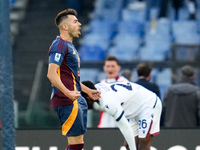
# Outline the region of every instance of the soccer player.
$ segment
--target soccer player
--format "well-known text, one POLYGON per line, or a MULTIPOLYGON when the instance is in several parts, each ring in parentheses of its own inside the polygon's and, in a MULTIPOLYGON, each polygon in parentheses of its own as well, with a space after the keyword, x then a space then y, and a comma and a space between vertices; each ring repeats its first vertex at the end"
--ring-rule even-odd
POLYGON ((50 47, 49 54, 49 61, 47 77, 48 77, 53 86, 51 97, 51 105, 56 111, 62 125, 62 135, 67 136, 68 144, 67 150, 81 150, 84 146, 84 140, 83 142, 84 133, 88 130, 86 129, 87 117, 87 103, 85 99, 81 96, 80 92, 83 91, 89 95, 91 99, 96 100, 100 98, 100 92, 96 90, 92 90, 80 83, 80 61, 78 53, 76 49, 72 43, 74 38, 79 38, 80 35, 81 25, 77 18, 77 12, 73 9, 66 9, 58 14, 55 19, 55 23, 58 28, 60 32, 60 36, 57 36, 50 47))
MULTIPOLYGON (((131 150, 138 150, 150 150, 152 140, 155 135, 159 134, 160 128, 160 120, 162 107, 161 102, 159 98, 156 94, 140 85, 134 83, 128 82, 99 83, 94 85, 91 81, 82 81, 83 84, 90 88, 99 90, 101 93, 101 97, 98 102, 101 108, 108 113, 113 117, 118 127, 125 138, 128 144, 127 148, 131 150)), ((87 101, 91 100, 86 93, 82 92, 83 98, 84 96, 87 101)))

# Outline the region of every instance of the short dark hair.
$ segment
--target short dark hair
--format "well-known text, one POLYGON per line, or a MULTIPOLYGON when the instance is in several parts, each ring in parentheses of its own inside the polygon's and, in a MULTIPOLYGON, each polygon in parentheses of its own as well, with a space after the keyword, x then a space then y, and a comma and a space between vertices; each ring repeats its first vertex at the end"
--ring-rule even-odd
POLYGON ((150 75, 152 68, 151 64, 148 62, 141 62, 143 63, 139 63, 137 66, 137 73, 139 77, 141 76, 148 77, 150 75))
POLYGON ((188 65, 186 65, 182 67, 181 70, 181 74, 182 78, 194 79, 195 75, 195 70, 192 66, 188 65))
POLYGON ((119 60, 114 56, 107 56, 104 62, 107 61, 113 61, 117 62, 118 66, 119 64, 119 60))
POLYGON ((56 26, 59 26, 62 21, 68 17, 68 15, 72 15, 77 16, 77 14, 76 10, 72 9, 69 8, 69 9, 64 10, 57 14, 57 16, 55 18, 55 22, 56 26))
MULTIPOLYGON (((89 97, 85 92, 81 91, 81 94, 85 99, 87 103, 88 107, 88 109, 92 109, 93 107, 94 100, 93 102, 93 99, 92 101, 90 97, 89 99, 89 97)), ((96 89, 94 85, 91 81, 82 81, 82 84, 91 89, 96 89)))
POLYGON ((128 79, 129 81, 133 82, 133 76, 131 70, 127 69, 126 69, 122 71, 121 75, 128 79))
MULTIPOLYGON (((91 89, 96 89, 93 83, 92 82, 87 80, 88 81, 82 81, 81 83, 87 87, 91 89)), ((81 94, 84 98, 87 94, 82 91, 81 90, 81 94)))

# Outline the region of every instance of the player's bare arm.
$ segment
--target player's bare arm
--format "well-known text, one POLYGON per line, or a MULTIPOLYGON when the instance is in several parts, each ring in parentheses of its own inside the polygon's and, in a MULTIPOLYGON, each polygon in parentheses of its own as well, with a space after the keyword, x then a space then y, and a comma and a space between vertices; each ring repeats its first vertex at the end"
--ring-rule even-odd
POLYGON ((52 63, 50 63, 48 69, 47 78, 48 76, 48 78, 55 87, 56 87, 68 97, 73 101, 77 99, 78 99, 79 95, 80 97, 80 92, 78 91, 71 91, 66 88, 60 79, 57 73, 57 69, 58 70, 60 66, 56 64, 52 63))
POLYGON ((88 93, 88 95, 91 99, 95 101, 96 100, 97 100, 102 96, 100 94, 102 93, 100 91, 91 89, 87 87, 81 83, 80 82, 82 90, 82 91, 86 93, 87 95, 88 93))

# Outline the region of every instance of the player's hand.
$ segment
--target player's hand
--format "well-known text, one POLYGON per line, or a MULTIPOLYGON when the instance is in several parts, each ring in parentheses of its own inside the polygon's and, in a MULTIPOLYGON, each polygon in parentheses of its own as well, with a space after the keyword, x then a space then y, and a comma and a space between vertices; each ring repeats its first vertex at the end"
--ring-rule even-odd
POLYGON ((89 91, 88 95, 91 99, 95 101, 99 99, 100 97, 101 99, 101 94, 100 96, 101 92, 97 90, 90 90, 90 93, 89 91))
POLYGON ((72 101, 77 100, 79 98, 80 94, 80 92, 78 91, 70 91, 69 95, 68 96, 72 101))

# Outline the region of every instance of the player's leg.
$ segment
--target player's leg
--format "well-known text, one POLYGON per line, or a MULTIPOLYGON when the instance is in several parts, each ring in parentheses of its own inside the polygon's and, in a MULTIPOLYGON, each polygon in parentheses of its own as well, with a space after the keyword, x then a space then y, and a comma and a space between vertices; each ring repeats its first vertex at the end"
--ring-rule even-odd
MULTIPOLYGON (((135 138, 137 150, 150 150, 150 148, 153 136, 151 135, 150 134, 147 138, 146 136, 147 135, 142 133, 144 133, 144 132, 142 132, 139 130, 143 129, 141 127, 141 123, 138 123, 138 121, 133 119, 131 120, 130 121, 132 128, 133 131, 135 135, 137 135, 135 138), (140 139, 138 136, 142 136, 143 138, 140 137, 140 139)), ((130 150, 126 141, 125 140, 124 144, 127 149, 128 150, 130 150)), ((147 123, 150 124, 146 126, 151 126, 151 123, 147 123)), ((146 128, 146 130, 149 130, 149 128, 146 128)), ((145 132, 146 133, 149 133, 147 132, 145 130, 145 132)), ((144 131, 144 129, 142 130, 144 131)))
POLYGON ((69 105, 61 107, 58 107, 54 110, 56 110, 61 121, 62 127, 62 134, 67 136, 68 144, 68 146, 66 150, 82 150, 84 145, 84 139, 83 141, 84 134, 87 130, 86 123, 87 125, 87 104, 85 100, 82 96, 80 96, 77 103, 74 102, 74 105, 69 105))
POLYGON ((147 113, 149 111, 150 116, 148 117, 141 115, 141 119, 144 121, 140 121, 139 126, 139 134, 138 150, 150 150, 151 144, 154 136, 158 134, 159 134, 160 130, 160 120, 162 107, 161 102, 159 98, 157 98, 155 105, 154 104, 153 109, 147 109, 147 113))
MULTIPOLYGON (((139 134, 138 131, 139 133, 138 126, 138 120, 134 118, 130 119, 129 118, 129 122, 130 124, 132 129, 132 133, 133 132, 135 136, 135 141, 136 147, 138 150, 138 141, 139 143, 138 134, 139 134)), ((125 146, 127 150, 130 150, 129 146, 126 140, 124 140, 124 146, 125 146)))
POLYGON ((68 146, 66 150, 82 150, 84 146, 84 142, 83 139, 84 135, 79 135, 81 136, 76 136, 72 137, 74 136, 70 137, 67 137, 68 142, 68 146))
POLYGON ((78 110, 77 115, 73 116, 73 106, 69 105, 67 106, 61 107, 57 107, 57 109, 56 110, 59 115, 60 121, 61 119, 62 129, 62 134, 65 136, 67 136, 68 146, 66 150, 82 150, 84 145, 83 135, 86 131, 86 129, 82 120, 82 109, 81 111, 79 107, 78 110), (69 120, 74 116, 75 118, 76 119, 71 119, 75 121, 73 121, 69 120))
POLYGON ((138 141, 139 141, 138 144, 138 150, 150 150, 151 144, 153 137, 154 136, 150 135, 146 138, 139 138, 138 141))
MULTIPOLYGON (((135 137, 136 145, 137 149, 140 150, 150 150, 151 144, 153 137, 151 134, 148 138, 138 138, 138 136, 135 137)), ((124 141, 124 146, 125 146, 127 150, 130 150, 128 145, 126 141, 124 141)))
MULTIPOLYGON (((138 149, 139 139, 137 135, 135 138, 136 146, 137 150, 138 149)), ((126 140, 124 140, 124 146, 125 146, 127 150, 130 150, 129 146, 126 140)))
POLYGON ((80 143, 84 143, 83 137, 85 136, 83 135, 78 135, 80 136, 75 136, 67 137, 68 144, 74 145, 75 144, 80 143))
POLYGON ((138 150, 139 142, 139 137, 137 136, 136 137, 135 136, 136 146, 138 150))
POLYGON ((82 150, 84 146, 84 134, 87 130, 86 126, 87 124, 87 104, 85 100, 81 95, 78 100, 78 104, 79 108, 78 114, 76 120, 73 125, 72 127, 67 134, 68 146, 66 150, 82 150), (73 136, 73 135, 77 135, 78 136, 73 136), (78 134, 83 133, 80 135, 78 134), (77 130, 80 129, 79 131, 77 130), (73 133, 72 131, 73 129, 73 133))

